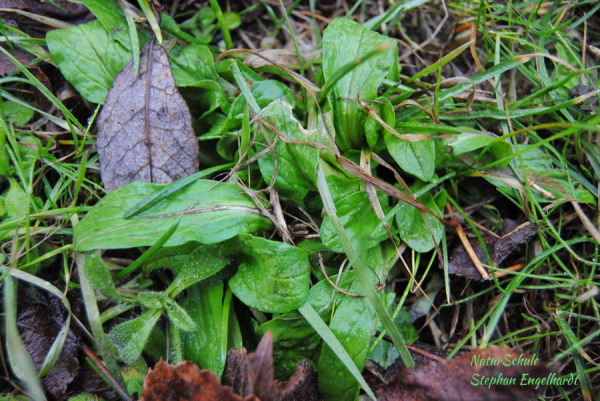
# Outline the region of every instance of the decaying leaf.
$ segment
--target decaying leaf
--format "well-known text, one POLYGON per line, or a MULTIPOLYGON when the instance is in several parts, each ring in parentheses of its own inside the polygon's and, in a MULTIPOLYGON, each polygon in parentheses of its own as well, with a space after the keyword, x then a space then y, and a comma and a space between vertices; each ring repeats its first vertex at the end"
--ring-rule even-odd
POLYGON ((191 124, 191 117, 188 106, 177 90, 166 52, 160 45, 151 42, 143 48, 140 60, 139 75, 135 73, 133 62, 128 63, 117 76, 107 98, 98 120, 98 134, 97 145, 102 179, 107 190, 112 191, 132 181, 140 181, 158 183, 168 183, 198 171, 198 143, 191 124))
POLYGON ((289 381, 284 383, 273 380, 272 334, 267 331, 254 353, 247 354, 245 349, 239 350, 229 350, 227 357, 227 364, 223 379, 223 386, 218 379, 210 370, 201 370, 194 364, 188 361, 183 362, 176 366, 171 366, 161 361, 146 376, 142 398, 143 401, 296 401, 318 401, 319 397, 316 389, 316 374, 306 361, 298 363, 296 372, 289 381))
MULTIPOLYGON (((41 302, 31 304, 21 311, 18 316, 18 326, 25 346, 32 358, 35 367, 39 370, 42 366, 56 335, 65 323, 65 319, 60 301, 56 298, 50 298, 46 301, 45 296, 41 302)), ((61 352, 55 365, 42 380, 46 390, 58 399, 64 399, 68 392, 68 388, 80 371, 80 365, 78 359, 78 352, 79 339, 70 330, 61 352)))
POLYGON ((265 401, 318 401, 317 382, 316 374, 306 361, 298 362, 294 375, 285 383, 273 380, 273 361, 272 357, 273 339, 271 332, 266 332, 254 353, 247 354, 245 349, 239 350, 232 350, 228 352, 225 372, 223 376, 223 383, 233 386, 235 392, 241 395, 244 400, 265 401))
POLYGON ((188 361, 184 361, 176 366, 171 366, 162 361, 156 364, 155 368, 150 370, 144 381, 144 388, 142 396, 142 401, 242 401, 242 398, 234 394, 231 388, 220 384, 218 379, 210 370, 201 370, 194 364, 188 361))
MULTIPOLYGON (((519 246, 527 242, 537 232, 538 227, 527 223, 519 226, 499 237, 484 236, 484 240, 489 254, 492 259, 490 262, 494 267, 498 267, 501 263, 507 257, 519 246)), ((448 268, 449 273, 477 280, 482 280, 481 274, 478 272, 464 247, 460 245, 453 251, 449 261, 448 268)), ((481 262, 486 263, 486 255, 479 241, 475 239, 471 244, 477 256, 481 262)))
POLYGON ((501 401, 532 399, 546 387, 540 383, 541 379, 550 377, 551 372, 542 361, 533 356, 518 353, 505 346, 469 352, 465 352, 445 362, 431 361, 413 368, 404 368, 399 360, 384 373, 382 385, 374 389, 379 401, 399 401, 468 400, 488 400, 501 401), (516 364, 505 366, 506 361, 516 364), (536 384, 535 379, 540 379, 536 384))

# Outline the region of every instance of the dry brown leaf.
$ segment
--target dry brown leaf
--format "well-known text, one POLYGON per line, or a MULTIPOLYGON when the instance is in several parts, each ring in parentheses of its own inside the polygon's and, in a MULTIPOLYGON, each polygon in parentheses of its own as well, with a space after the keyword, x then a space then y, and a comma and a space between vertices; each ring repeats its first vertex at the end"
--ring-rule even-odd
POLYGON ((379 401, 401 401, 478 400, 500 401, 525 400, 532 399, 545 387, 541 385, 536 389, 536 385, 520 385, 524 374, 526 380, 530 378, 547 378, 552 373, 539 358, 536 363, 536 357, 518 353, 505 346, 462 353, 448 361, 442 362, 432 361, 426 364, 419 365, 415 368, 406 368, 398 361, 388 369, 384 375, 384 379, 386 383, 374 389, 379 401), (481 385, 485 381, 484 377, 489 378, 495 378, 504 379, 515 378, 515 385, 481 385), (528 360, 530 365, 505 366, 502 361, 517 361, 519 357, 524 361, 528 360), (487 366, 487 360, 501 361, 498 365, 487 366))
MULTIPOLYGON (((494 267, 498 267, 502 261, 512 253, 518 246, 527 242, 531 237, 537 233, 538 227, 526 223, 517 227, 500 237, 484 236, 484 240, 489 254, 492 259, 491 263, 494 267)), ((450 257, 448 268, 449 273, 477 280, 482 280, 481 274, 476 269, 464 246, 460 245, 454 249, 450 257)), ((479 241, 476 240, 471 242, 473 248, 478 259, 483 263, 487 263, 485 253, 479 241)))
POLYGON ((189 175, 198 171, 198 142, 193 131, 189 109, 183 98, 179 93, 175 84, 166 52, 160 45, 151 42, 143 48, 140 60, 139 75, 135 74, 133 61, 126 65, 116 78, 98 120, 98 132, 97 145, 103 183, 109 192, 133 181, 139 181, 159 183, 168 183, 189 175))
POLYGON ((201 370, 194 364, 188 361, 184 361, 176 366, 168 365, 161 360, 154 368, 150 370, 144 381, 144 388, 142 396, 142 401, 242 401, 241 397, 234 394, 231 388, 220 384, 218 379, 210 370, 201 370))
POLYGON ((247 354, 245 349, 239 350, 229 350, 227 357, 226 369, 223 378, 223 383, 233 386, 235 392, 242 395, 245 401, 318 401, 317 382, 316 374, 306 361, 299 362, 293 376, 285 383, 273 380, 273 367, 272 350, 273 340, 271 332, 266 332, 254 353, 247 354))

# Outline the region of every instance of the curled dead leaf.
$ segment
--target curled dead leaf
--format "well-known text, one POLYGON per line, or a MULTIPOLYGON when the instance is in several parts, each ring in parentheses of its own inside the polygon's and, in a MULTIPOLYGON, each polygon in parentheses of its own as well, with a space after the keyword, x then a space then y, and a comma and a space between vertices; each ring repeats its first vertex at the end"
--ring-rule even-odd
POLYGON ((133 181, 139 181, 159 183, 168 183, 197 172, 199 147, 192 127, 190 111, 182 96, 178 92, 165 50, 159 45, 150 42, 143 49, 140 60, 139 75, 135 72, 133 62, 128 63, 117 76, 110 90, 98 120, 98 133, 97 146, 103 183, 109 192, 133 181))
POLYGON ((231 387, 223 386, 219 383, 219 379, 209 370, 201 370, 194 364, 188 361, 185 361, 175 366, 169 365, 162 361, 156 364, 155 368, 150 370, 144 381, 144 388, 142 396, 142 401, 242 401, 242 398, 234 394, 231 387))
POLYGON ((296 367, 296 371, 286 383, 273 380, 273 360, 272 356, 273 340, 271 332, 266 332, 254 353, 248 354, 245 349, 228 351, 226 369, 223 378, 223 383, 230 385, 234 388, 235 392, 243 396, 245 401, 249 400, 262 401, 318 401, 317 382, 316 374, 306 361, 299 362, 296 367))

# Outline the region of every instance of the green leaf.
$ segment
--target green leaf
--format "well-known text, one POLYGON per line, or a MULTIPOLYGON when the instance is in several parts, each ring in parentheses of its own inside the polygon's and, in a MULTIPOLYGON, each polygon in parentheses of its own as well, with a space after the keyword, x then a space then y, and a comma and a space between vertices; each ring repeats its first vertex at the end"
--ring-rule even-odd
POLYGON ((265 80, 254 83, 251 90, 260 108, 264 109, 271 103, 276 100, 280 99, 284 102, 290 104, 293 109, 296 105, 296 99, 294 94, 288 86, 279 81, 271 80, 265 80))
POLYGON ((168 317, 175 326, 181 330, 185 332, 191 331, 196 329, 197 325, 195 322, 186 311, 186 310, 173 300, 169 299, 168 305, 166 309, 168 317))
POLYGON ((138 294, 138 299, 143 306, 150 309, 160 309, 164 308, 168 305, 169 301, 168 296, 161 292, 148 291, 146 292, 142 292, 138 294))
POLYGON ((9 218, 19 218, 27 216, 29 209, 29 198, 25 192, 17 182, 15 179, 9 178, 10 183, 10 187, 4 199, 4 207, 6 208, 7 214, 9 218))
POLYGON ((241 252, 244 256, 236 274, 229 280, 229 285, 235 295, 247 305, 265 312, 274 313, 284 313, 296 309, 303 305, 308 295, 309 290, 310 266, 307 252, 299 248, 280 242, 252 236, 247 234, 241 234, 238 239, 224 245, 223 252, 229 254, 241 252))
POLYGON ((435 144, 433 139, 413 142, 405 141, 386 131, 384 134, 385 143, 390 154, 403 170, 411 174, 424 181, 432 181, 434 173, 436 153, 435 152, 435 144))
POLYGON ((493 136, 489 135, 473 133, 464 133, 459 135, 454 139, 449 142, 449 146, 451 146, 455 155, 458 155, 473 151, 474 150, 482 148, 493 142, 495 138, 493 136))
MULTIPOLYGON (((362 255, 369 249, 374 247, 387 238, 387 234, 383 228, 376 232, 375 229, 379 226, 380 221, 372 207, 366 192, 362 191, 352 194, 335 202, 338 217, 346 230, 355 249, 362 255)), ((327 215, 323 221, 321 228, 321 237, 324 244, 331 250, 342 254, 344 250, 331 221, 330 215, 327 215)))
POLYGON ((4 101, 0 106, 0 116, 4 115, 5 118, 13 124, 17 126, 21 126, 26 124, 30 121, 34 114, 34 110, 31 108, 19 103, 12 101, 4 101))
POLYGON ((159 268, 168 268, 178 273, 177 276, 171 283, 169 288, 176 292, 175 296, 188 287, 207 278, 212 276, 224 268, 230 259, 219 254, 220 244, 214 245, 205 245, 194 242, 190 242, 179 246, 162 248, 153 255, 146 264, 144 268, 146 272, 159 268))
POLYGON ((96 17, 101 23, 110 36, 118 40, 127 48, 130 48, 129 43, 128 36, 122 34, 127 32, 127 24, 123 10, 114 0, 82 0, 82 2, 96 17))
POLYGON ((87 254, 85 260, 83 267, 84 272, 90 283, 94 289, 106 297, 113 300, 124 302, 134 302, 134 300, 124 297, 117 292, 113 279, 109 270, 102 258, 100 251, 92 251, 87 254))
POLYGON ((231 30, 238 28, 241 24, 241 19, 238 13, 232 12, 225 12, 227 13, 223 13, 223 22, 222 22, 224 26, 231 30))
MULTIPOLYGON (((420 212, 417 208, 401 201, 396 216, 396 221, 399 228, 399 234, 403 241, 414 250, 418 252, 427 252, 433 249, 440 241, 444 231, 444 226, 439 220, 429 214, 420 212), (435 240, 431 237, 433 233, 435 240)), ((418 201, 428 208, 434 213, 440 216, 443 215, 430 192, 427 192, 418 198, 418 201)), ((412 189, 418 189, 414 185, 412 189)))
POLYGON ((490 135, 475 133, 464 133, 449 142, 449 146, 451 146, 455 155, 459 155, 489 146, 491 154, 498 160, 510 156, 514 153, 511 145, 503 140, 501 140, 497 137, 490 135))
MULTIPOLYGON (((368 346, 377 326, 377 314, 367 298, 351 297, 344 297, 337 307, 334 315, 329 326, 332 332, 338 339, 358 369, 362 370, 367 357, 368 346)), ((332 349, 324 344, 318 363, 319 379, 319 389, 324 401, 331 401, 338 400, 343 401, 356 399, 359 388, 359 384, 332 349)), ((365 293, 357 278, 349 289, 354 293, 365 293)))
MULTIPOLYGON (((305 144, 293 143, 286 143, 283 138, 279 137, 275 146, 275 151, 277 155, 277 174, 275 186, 283 195, 293 199, 300 203, 314 185, 319 157, 319 152, 317 148, 305 144)), ((291 105, 278 99, 262 112, 268 123, 273 125, 278 132, 292 141, 304 142, 317 141, 316 131, 305 130, 300 123, 293 115, 291 105)), ((258 160, 259 167, 264 180, 269 183, 275 172, 275 159, 271 151, 258 160)), ((266 129, 272 143, 276 138, 276 134, 266 129)))
POLYGON ((58 65, 65 78, 89 101, 100 104, 104 103, 108 91, 112 85, 115 77, 132 58, 132 53, 111 35, 105 29, 101 21, 97 20, 84 24, 65 29, 60 29, 48 32, 46 40, 53 59, 58 65))
POLYGON ((338 145, 342 151, 361 147, 364 134, 364 122, 366 117, 355 100, 359 93, 361 99, 376 99, 378 88, 394 62, 394 43, 390 39, 369 30, 349 19, 339 18, 332 21, 325 30, 323 38, 323 73, 326 82, 335 78, 337 72, 383 46, 390 46, 387 50, 380 52, 358 65, 336 82, 333 88, 333 103, 338 145))
POLYGON ((213 56, 208 46, 196 44, 183 47, 175 46, 169 53, 170 62, 175 80, 178 87, 193 86, 200 81, 209 80, 215 81, 218 77, 214 65, 213 56))
MULTIPOLYGON (((281 315, 259 326, 259 333, 263 335, 270 330, 273 336, 273 354, 275 362, 274 366, 276 377, 285 380, 295 372, 297 360, 308 359, 315 363, 318 361, 320 346, 322 341, 320 336, 306 320, 296 310, 281 315)), ((333 288, 329 282, 325 279, 312 286, 306 301, 317 311, 325 323, 329 323, 332 310, 336 300, 346 296, 333 288)), ((329 277, 333 282, 337 282, 338 287, 347 290, 356 278, 352 270, 343 274, 339 281, 337 275, 329 277)))
POLYGON ((214 372, 220 378, 224 370, 227 350, 226 343, 223 347, 223 336, 227 337, 227 332, 223 332, 221 322, 224 307, 223 303, 224 287, 223 281, 215 283, 201 283, 187 289, 186 295, 181 304, 197 326, 195 330, 182 333, 183 350, 185 359, 197 364, 203 369, 208 369, 214 372))
POLYGON ((126 363, 130 364, 139 358, 147 342, 151 332, 162 313, 162 309, 152 309, 147 311, 138 317, 120 324, 113 329, 109 335, 122 360, 126 363))
POLYGON ((123 218, 126 212, 152 193, 161 189, 163 185, 139 182, 132 182, 108 194, 90 210, 74 230, 74 242, 76 251, 85 251, 93 249, 118 249, 152 245, 181 217, 181 221, 176 232, 170 237, 164 246, 176 246, 191 241, 209 244, 221 242, 244 232, 250 232, 271 227, 271 222, 262 216, 252 200, 233 184, 216 182, 211 180, 199 180, 170 195, 151 208, 129 219, 123 218))
MULTIPOLYGON (((382 340, 377 345, 369 355, 368 359, 372 360, 385 369, 392 365, 399 356, 398 352, 392 343, 382 340)), ((411 344, 419 338, 419 337, 414 327, 411 322, 411 317, 409 312, 402 308, 394 320, 394 322, 400 332, 407 343, 411 344)))
MULTIPOLYGON (((366 119, 365 124, 365 130, 367 141, 369 148, 375 151, 378 147, 378 141, 380 133, 385 130, 379 121, 369 115, 366 119)), ((375 104, 371 105, 377 110, 379 116, 385 123, 391 127, 394 127, 395 123, 395 115, 394 108, 388 98, 380 97, 375 100, 384 104, 375 104)))

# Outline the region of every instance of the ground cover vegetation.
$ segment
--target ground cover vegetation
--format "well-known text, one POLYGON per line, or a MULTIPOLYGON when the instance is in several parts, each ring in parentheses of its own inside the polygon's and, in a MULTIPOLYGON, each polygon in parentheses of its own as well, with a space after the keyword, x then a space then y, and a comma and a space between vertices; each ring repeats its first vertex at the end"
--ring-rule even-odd
POLYGON ((58 1, 0 0, 0 223, 2 307, 1 399, 287 400, 538 399, 592 400, 600 396, 598 275, 599 257, 600 130, 597 112, 600 5, 594 1, 300 1, 58 1))

